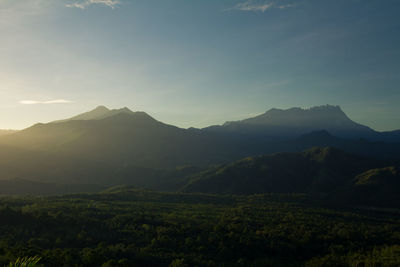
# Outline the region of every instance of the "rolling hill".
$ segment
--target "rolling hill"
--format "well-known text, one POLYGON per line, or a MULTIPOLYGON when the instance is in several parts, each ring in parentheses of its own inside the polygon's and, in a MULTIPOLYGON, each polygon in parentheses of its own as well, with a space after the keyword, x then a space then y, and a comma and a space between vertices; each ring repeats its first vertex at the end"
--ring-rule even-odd
POLYGON ((389 166, 387 167, 371 169, 357 175, 351 182, 347 188, 345 188, 337 194, 337 198, 341 199, 345 202, 355 204, 363 205, 386 206, 392 206, 397 207, 400 203, 400 170, 398 166, 389 166))
POLYGON ((269 155, 246 158, 232 163, 214 167, 193 176, 190 181, 182 190, 188 192, 220 193, 235 194, 250 194, 270 192, 279 193, 326 193, 333 192, 345 185, 358 174, 372 168, 385 165, 383 162, 350 154, 334 148, 328 147, 324 148, 315 148, 299 153, 280 153, 269 155))
POLYGON ((303 193, 322 196, 332 204, 360 205, 396 207, 400 204, 400 162, 383 161, 359 156, 330 147, 320 148, 316 147, 300 153, 284 153, 246 158, 232 163, 213 167, 189 177, 187 184, 182 187, 181 191, 191 193, 235 194, 244 195, 272 193, 303 193))

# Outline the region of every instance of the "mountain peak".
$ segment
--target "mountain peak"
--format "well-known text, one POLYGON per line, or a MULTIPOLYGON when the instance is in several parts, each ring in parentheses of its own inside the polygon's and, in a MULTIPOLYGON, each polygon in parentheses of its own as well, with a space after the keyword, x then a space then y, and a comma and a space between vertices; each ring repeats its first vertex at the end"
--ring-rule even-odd
POLYGON ((340 106, 336 105, 332 105, 326 104, 328 105, 315 106, 307 108, 295 107, 290 108, 288 109, 284 109, 272 108, 267 111, 263 114, 261 115, 274 115, 278 113, 288 113, 305 112, 303 113, 312 112, 338 112, 344 115, 345 115, 340 106))
POLYGON ((96 111, 101 111, 99 110, 104 111, 108 111, 110 110, 106 107, 102 105, 100 105, 96 107, 93 111, 98 110, 96 111))
POLYGON ((322 125, 335 124, 340 126, 347 125, 352 122, 341 109, 340 106, 326 105, 322 106, 317 106, 309 108, 303 108, 297 107, 286 109, 281 109, 273 108, 258 116, 240 121, 240 123, 259 125, 282 126, 313 126, 318 127, 315 129, 325 129, 318 126, 322 125))
POLYGON ((325 130, 334 136, 356 138, 365 137, 363 138, 373 137, 375 133, 371 128, 357 123, 351 120, 343 111, 339 105, 322 105, 308 108, 295 107, 287 109, 281 109, 273 108, 260 115, 243 120, 227 122, 217 129, 220 131, 226 130, 227 131, 247 134, 251 133, 262 134, 266 134, 270 136, 277 136, 284 137, 297 136, 315 131, 325 130))
POLYGON ((77 120, 98 120, 114 116, 120 114, 134 114, 134 112, 130 110, 130 109, 126 107, 118 109, 111 109, 111 110, 101 104, 94 109, 84 113, 80 114, 68 119, 52 122, 55 123, 64 122, 68 121, 77 120))
POLYGON ((111 110, 111 111, 116 112, 130 113, 134 113, 133 111, 126 107, 122 107, 124 108, 116 109, 111 110))

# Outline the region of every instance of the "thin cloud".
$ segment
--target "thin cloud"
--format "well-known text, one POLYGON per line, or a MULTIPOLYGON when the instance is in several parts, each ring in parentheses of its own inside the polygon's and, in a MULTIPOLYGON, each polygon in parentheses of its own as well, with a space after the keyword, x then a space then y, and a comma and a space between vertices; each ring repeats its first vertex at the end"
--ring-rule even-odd
POLYGON ((250 0, 247 1, 242 3, 238 3, 233 9, 244 11, 259 11, 264 12, 270 8, 273 7, 273 3, 254 3, 250 0))
POLYGON ((73 102, 68 100, 62 99, 57 99, 55 100, 42 101, 30 100, 23 100, 18 102, 21 104, 27 105, 44 104, 62 104, 71 103, 73 102))
POLYGON ((66 4, 65 6, 70 8, 74 8, 85 9, 90 6, 94 4, 97 4, 107 6, 113 9, 118 5, 120 4, 120 1, 118 0, 81 0, 79 1, 75 1, 72 3, 66 4))
POLYGON ((291 8, 296 6, 296 4, 287 4, 285 5, 280 5, 275 7, 279 9, 284 9, 291 8))
POLYGON ((295 4, 291 4, 279 5, 273 2, 263 2, 251 0, 247 0, 247 1, 240 3, 237 4, 233 7, 226 10, 237 10, 244 11, 257 12, 261 12, 263 13, 268 10, 272 8, 281 9, 285 9, 290 8, 295 6, 295 4))

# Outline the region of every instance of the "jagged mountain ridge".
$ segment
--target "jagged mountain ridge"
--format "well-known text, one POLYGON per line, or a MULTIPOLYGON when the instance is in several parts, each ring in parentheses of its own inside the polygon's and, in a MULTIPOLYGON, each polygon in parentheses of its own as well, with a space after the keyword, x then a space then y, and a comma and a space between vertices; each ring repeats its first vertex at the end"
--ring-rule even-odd
POLYGON ((381 133, 361 124, 352 121, 343 111, 339 106, 326 105, 324 106, 318 106, 307 109, 299 108, 291 108, 286 110, 273 108, 262 114, 248 119, 227 122, 219 126, 217 125, 204 128, 207 131, 244 134, 252 134, 286 138, 292 138, 304 134, 315 131, 325 130, 336 136, 346 138, 365 138, 370 140, 393 141, 400 141, 400 134, 395 132, 385 132, 381 133))

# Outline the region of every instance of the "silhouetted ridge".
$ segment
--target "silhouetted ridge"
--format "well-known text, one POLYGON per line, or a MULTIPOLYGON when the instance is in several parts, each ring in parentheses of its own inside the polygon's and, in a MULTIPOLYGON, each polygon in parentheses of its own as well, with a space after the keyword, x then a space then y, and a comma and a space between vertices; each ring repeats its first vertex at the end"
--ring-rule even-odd
POLYGON ((334 120, 329 123, 337 123, 342 124, 347 123, 351 123, 351 121, 339 106, 326 105, 324 106, 320 106, 314 107, 307 109, 300 108, 298 107, 286 109, 287 110, 281 109, 273 108, 260 115, 250 118, 238 121, 225 122, 224 126, 234 123, 254 124, 259 125, 282 125, 287 124, 298 125, 302 125, 305 123, 315 123, 321 120, 334 120))
POLYGON ((314 131, 325 130, 334 135, 353 138, 377 138, 377 133, 368 127, 357 123, 351 120, 342 110, 339 106, 325 105, 305 109, 296 107, 284 110, 273 108, 262 114, 254 117, 238 121, 227 122, 221 126, 211 126, 203 129, 207 131, 224 132, 232 133, 264 135, 269 136, 291 138, 314 131))
POLYGON ((130 109, 126 107, 119 109, 113 109, 111 110, 104 106, 99 106, 94 109, 90 111, 83 113, 68 119, 55 121, 52 123, 57 123, 76 120, 98 120, 113 116, 119 114, 133 114, 134 112, 130 110, 130 109))
POLYGON ((320 120, 333 119, 332 123, 342 123, 349 122, 349 119, 339 106, 326 105, 326 106, 313 107, 309 109, 295 108, 285 109, 287 110, 273 108, 261 115, 251 118, 239 121, 243 123, 256 124, 260 124, 281 125, 284 123, 291 123, 295 125, 307 123, 315 123, 320 120))
MULTIPOLYGON (((163 123, 158 121, 149 115, 147 113, 138 111, 139 112, 135 112, 129 111, 131 112, 118 112, 112 115, 105 118, 99 120, 99 121, 103 121, 109 123, 111 123, 115 125, 115 127, 121 127, 126 128, 124 127, 128 126, 123 124, 136 125, 137 127, 150 126, 165 126, 167 125, 163 123)), ((175 126, 171 126, 169 127, 173 127, 175 126)))

